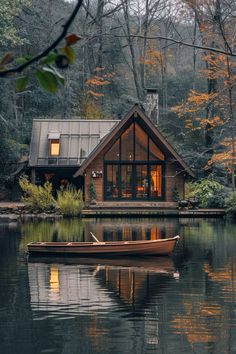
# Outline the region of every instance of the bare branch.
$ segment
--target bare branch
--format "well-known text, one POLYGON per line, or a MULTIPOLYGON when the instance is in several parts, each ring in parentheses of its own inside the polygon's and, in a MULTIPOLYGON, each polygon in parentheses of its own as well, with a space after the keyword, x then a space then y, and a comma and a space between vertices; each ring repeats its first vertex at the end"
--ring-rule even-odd
POLYGON ((134 38, 138 38, 152 40, 157 40, 155 39, 170 41, 176 44, 177 44, 190 47, 213 52, 226 55, 227 56, 236 57, 236 53, 231 50, 230 52, 228 51, 222 50, 217 48, 199 45, 192 43, 186 42, 182 40, 176 40, 176 39, 163 36, 148 36, 136 35, 128 34, 127 36, 123 35, 113 35, 109 33, 103 33, 104 36, 110 36, 120 38, 125 38, 129 37, 134 38))

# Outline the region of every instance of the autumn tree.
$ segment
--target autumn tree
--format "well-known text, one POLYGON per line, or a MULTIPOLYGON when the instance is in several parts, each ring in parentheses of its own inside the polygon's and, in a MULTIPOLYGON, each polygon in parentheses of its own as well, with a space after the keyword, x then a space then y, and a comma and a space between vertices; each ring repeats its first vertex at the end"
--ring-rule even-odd
MULTIPOLYGON (((233 56, 231 57, 213 52, 207 52, 205 51, 200 59, 205 63, 205 68, 199 69, 199 75, 207 81, 207 88, 204 92, 192 90, 189 93, 186 101, 175 107, 173 111, 177 113, 179 117, 183 117, 185 122, 185 128, 194 132, 200 131, 204 147, 201 153, 205 156, 204 163, 204 168, 207 173, 212 172, 214 168, 215 157, 218 150, 222 148, 221 142, 228 136, 227 141, 233 142, 232 149, 234 151, 234 134, 235 130, 234 103, 235 62, 233 56)), ((234 40, 231 35, 235 20, 232 14, 233 9, 231 4, 214 0, 205 2, 197 1, 183 1, 193 13, 198 25, 199 39, 205 47, 207 45, 213 48, 220 48, 226 51, 232 51, 234 44, 234 40)), ((234 164, 231 163, 232 183, 232 188, 235 189, 234 174, 234 164)))

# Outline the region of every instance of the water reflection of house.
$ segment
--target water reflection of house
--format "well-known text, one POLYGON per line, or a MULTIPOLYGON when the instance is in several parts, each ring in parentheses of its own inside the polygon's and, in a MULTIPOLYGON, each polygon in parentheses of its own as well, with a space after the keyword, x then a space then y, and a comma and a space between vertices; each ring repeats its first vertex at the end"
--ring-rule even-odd
POLYGON ((102 308, 103 310, 111 308, 114 302, 109 295, 99 284, 93 274, 94 269, 73 265, 68 266, 63 264, 51 265, 43 263, 28 263, 28 270, 31 299, 31 305, 33 310, 48 311, 57 311, 60 313, 64 311, 75 314, 80 312, 95 311, 102 308))
POLYGON ((121 325, 129 344, 134 341, 140 346, 144 337, 146 345, 159 345, 159 322, 163 321, 156 301, 150 301, 151 297, 155 300, 155 296, 164 294, 169 281, 173 280, 172 274, 173 264, 169 258, 145 264, 141 260, 141 266, 125 266, 121 267, 116 265, 118 260, 111 265, 105 263, 100 265, 86 265, 55 263, 28 262, 28 273, 29 279, 31 308, 33 312, 33 318, 70 318, 81 315, 86 316, 87 320, 83 321, 84 335, 92 341, 97 350, 105 339, 104 334, 112 337, 115 330, 108 325, 110 319, 121 325), (139 327, 133 319, 142 317, 139 327))
POLYGON ((106 286, 110 291, 112 296, 118 300, 122 304, 127 306, 133 310, 139 308, 139 309, 144 308, 143 309, 147 308, 148 301, 151 297, 161 293, 170 280, 171 275, 164 274, 162 273, 156 274, 152 272, 139 272, 132 268, 124 269, 121 268, 117 270, 105 268, 100 273, 98 278, 99 282, 103 287, 106 286))
POLYGON ((119 219, 110 221, 108 220, 100 222, 93 222, 86 220, 83 221, 84 227, 84 236, 86 241, 89 241, 91 239, 90 232, 91 230, 97 236, 99 240, 109 241, 116 240, 120 240, 153 239, 151 240, 171 237, 176 235, 178 230, 178 225, 170 223, 166 220, 157 222, 145 220, 145 222, 141 222, 140 220, 135 221, 126 221, 122 220, 122 223, 119 219))
POLYGON ((74 313, 78 312, 100 310, 109 310, 115 305, 115 301, 121 300, 124 304, 133 305, 136 303, 145 304, 146 298, 151 296, 165 285, 173 275, 173 264, 171 260, 165 258, 159 261, 135 260, 122 260, 120 264, 124 263, 124 266, 117 266, 118 260, 100 262, 96 265, 76 264, 54 264, 31 262, 28 263, 28 270, 31 298, 31 304, 33 309, 48 311, 54 310, 63 311, 63 306, 68 306, 69 310, 74 313), (130 267, 131 262, 135 265, 130 267), (124 262, 128 262, 126 267, 124 262))

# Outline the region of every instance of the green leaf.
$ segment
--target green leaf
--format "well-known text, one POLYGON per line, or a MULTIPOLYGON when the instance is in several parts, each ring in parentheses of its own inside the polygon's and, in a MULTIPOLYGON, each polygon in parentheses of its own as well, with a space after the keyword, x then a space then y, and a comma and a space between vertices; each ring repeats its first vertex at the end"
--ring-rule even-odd
POLYGON ((54 66, 49 66, 51 67, 43 67, 43 70, 47 72, 50 72, 55 75, 59 78, 64 78, 57 70, 54 66))
POLYGON ((64 78, 58 71, 54 66, 49 66, 51 67, 43 67, 43 70, 47 72, 51 72, 54 76, 55 75, 57 79, 60 83, 64 85, 65 84, 65 80, 64 78))
POLYGON ((58 88, 58 82, 56 76, 52 72, 48 72, 37 69, 35 73, 35 76, 40 86, 46 91, 53 94, 57 92, 58 88))
POLYGON ((20 57, 15 59, 16 64, 21 65, 22 65, 28 62, 31 58, 30 56, 26 56, 24 57, 20 57))
POLYGON ((65 79, 66 78, 62 77, 60 79, 59 77, 59 82, 63 85, 65 85, 65 79))
POLYGON ((70 64, 72 64, 74 62, 75 58, 75 53, 73 49, 73 48, 70 47, 70 46, 66 46, 62 48, 60 48, 60 52, 65 55, 68 59, 70 64))
POLYGON ((20 92, 24 91, 27 85, 28 81, 28 77, 24 76, 22 77, 17 78, 16 83, 16 92, 20 92))
POLYGON ((55 61, 58 55, 57 53, 52 52, 50 53, 42 60, 42 64, 53 64, 55 61))

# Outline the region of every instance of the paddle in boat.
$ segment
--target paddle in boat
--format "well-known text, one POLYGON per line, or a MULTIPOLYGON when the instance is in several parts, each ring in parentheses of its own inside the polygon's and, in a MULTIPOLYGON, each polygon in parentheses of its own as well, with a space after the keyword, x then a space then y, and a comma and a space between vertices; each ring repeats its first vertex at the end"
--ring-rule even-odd
POLYGON ((149 255, 153 256, 164 255, 169 255, 173 250, 175 245, 180 238, 178 235, 172 238, 153 240, 124 241, 100 242, 93 233, 89 232, 95 240, 95 242, 32 242, 27 245, 29 254, 62 254, 67 255, 71 254, 75 255, 92 256, 129 256, 134 255, 145 256, 149 255))

